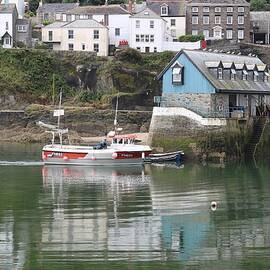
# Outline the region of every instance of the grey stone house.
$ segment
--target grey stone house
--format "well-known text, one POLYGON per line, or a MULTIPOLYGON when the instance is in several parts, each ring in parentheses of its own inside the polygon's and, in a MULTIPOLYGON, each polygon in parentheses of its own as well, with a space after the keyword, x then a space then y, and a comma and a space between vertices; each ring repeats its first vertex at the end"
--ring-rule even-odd
POLYGON ((62 14, 67 12, 79 6, 79 3, 49 3, 43 4, 41 1, 37 10, 37 22, 41 24, 45 21, 52 21, 50 22, 58 21, 63 21, 62 14))
POLYGON ((31 20, 23 19, 18 19, 16 23, 16 42, 20 42, 24 43, 27 47, 31 47, 32 45, 32 27, 30 21, 31 20))
POLYGON ((254 12, 250 12, 251 32, 251 40, 253 43, 260 44, 270 44, 270 11, 252 11, 254 12))
POLYGON ((241 41, 250 41, 250 5, 247 1, 243 0, 222 0, 224 1, 216 0, 189 0, 186 5, 186 33, 194 35, 203 34, 207 40, 224 39, 228 40, 241 41))

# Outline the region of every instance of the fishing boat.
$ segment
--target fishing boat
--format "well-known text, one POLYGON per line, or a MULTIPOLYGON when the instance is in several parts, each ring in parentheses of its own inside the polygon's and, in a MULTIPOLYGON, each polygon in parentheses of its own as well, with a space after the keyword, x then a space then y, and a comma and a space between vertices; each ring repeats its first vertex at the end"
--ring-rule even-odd
POLYGON ((118 98, 117 101, 114 123, 115 129, 109 132, 106 138, 100 143, 94 146, 83 146, 79 145, 63 144, 63 135, 68 133, 68 129, 60 129, 60 117, 64 115, 64 109, 61 108, 61 104, 62 94, 60 94, 59 109, 54 111, 54 116, 58 117, 58 124, 54 125, 46 124, 42 122, 38 122, 39 126, 47 128, 52 135, 52 143, 43 147, 42 152, 42 158, 45 164, 70 165, 102 166, 110 165, 135 165, 142 164, 147 157, 151 154, 152 150, 148 145, 139 145, 135 143, 136 135, 132 134, 128 134, 122 135, 118 133, 123 129, 118 127, 117 120, 117 116, 118 98), (59 138, 59 144, 54 142, 57 135, 59 138))

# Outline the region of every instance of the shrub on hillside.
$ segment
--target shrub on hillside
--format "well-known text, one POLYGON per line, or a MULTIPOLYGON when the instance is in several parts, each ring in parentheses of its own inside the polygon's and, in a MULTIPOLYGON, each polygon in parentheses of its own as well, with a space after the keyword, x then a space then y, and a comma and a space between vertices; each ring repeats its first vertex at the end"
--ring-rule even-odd
POLYGON ((184 36, 180 36, 178 40, 180 41, 178 42, 195 42, 199 41, 204 40, 204 36, 202 35, 182 35, 184 36))
POLYGON ((142 57, 141 53, 136 50, 131 48, 126 48, 128 49, 119 50, 121 51, 116 52, 115 57, 120 61, 122 61, 132 63, 137 63, 141 62, 142 58, 142 57))

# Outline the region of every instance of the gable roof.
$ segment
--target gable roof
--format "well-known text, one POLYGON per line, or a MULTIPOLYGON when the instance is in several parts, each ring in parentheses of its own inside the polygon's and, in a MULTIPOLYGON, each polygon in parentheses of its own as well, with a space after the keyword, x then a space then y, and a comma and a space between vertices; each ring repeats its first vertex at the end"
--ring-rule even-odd
POLYGON ((12 13, 15 11, 13 10, 17 10, 16 8, 16 4, 0 4, 0 13, 12 13))
POLYGON ((231 63, 238 64, 242 64, 246 66, 254 66, 256 65, 261 66, 265 66, 263 62, 259 58, 255 57, 246 56, 240 55, 236 55, 220 53, 215 53, 203 51, 195 50, 183 50, 178 53, 175 56, 165 68, 157 77, 158 80, 162 78, 165 73, 172 65, 178 58, 183 53, 193 64, 206 78, 213 86, 218 92, 241 92, 246 91, 250 93, 265 93, 270 94, 270 82, 261 82, 263 81, 256 82, 249 80, 233 80, 227 79, 219 80, 212 74, 206 64, 212 62, 218 63, 217 62, 231 63))
POLYGON ((54 13, 60 12, 58 13, 65 12, 66 12, 74 8, 78 7, 79 4, 77 3, 45 3, 38 7, 37 12, 40 13, 51 13, 56 12, 54 13))
POLYGON ((162 5, 166 4, 168 7, 168 15, 164 17, 170 17, 185 16, 185 0, 163 0, 165 1, 159 0, 147 0, 147 7, 153 11, 158 14, 162 13, 161 12, 160 10, 162 5))
POLYGON ((118 15, 125 14, 130 14, 127 10, 125 6, 126 5, 104 5, 100 6, 79 6, 67 12, 69 14, 99 14, 103 15, 105 14, 109 14, 113 15, 114 14, 118 15))
POLYGON ((237 5, 244 6, 250 6, 250 4, 245 0, 221 0, 223 1, 217 0, 188 0, 186 4, 190 6, 196 5, 205 6, 203 5, 212 6, 239 6, 237 5))
POLYGON ((81 19, 70 22, 55 22, 44 27, 45 28, 106 28, 106 27, 95 20, 93 19, 81 19))
POLYGON ((135 14, 130 17, 135 18, 140 18, 144 19, 142 18, 151 19, 160 19, 164 20, 164 19, 150 9, 149 8, 145 8, 145 9, 136 14, 135 14))

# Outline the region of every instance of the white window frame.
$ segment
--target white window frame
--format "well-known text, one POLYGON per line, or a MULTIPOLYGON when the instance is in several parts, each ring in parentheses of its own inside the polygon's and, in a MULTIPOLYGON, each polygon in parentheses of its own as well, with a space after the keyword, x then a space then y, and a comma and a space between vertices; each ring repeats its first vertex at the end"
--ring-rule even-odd
POLYGON ((243 7, 238 7, 238 13, 244 13, 245 12, 245 8, 243 7))
POLYGON ((233 7, 227 7, 227 13, 233 13, 233 7))
POLYGON ((205 39, 209 39, 209 30, 203 30, 203 34, 205 38, 205 39), (207 34, 206 35, 206 33, 207 33, 207 34))
POLYGON ((243 29, 239 29, 238 32, 238 39, 244 39, 244 30, 243 29), (241 33, 241 34, 240 35, 240 33, 241 33))
POLYGON ((7 45, 11 45, 10 39, 11 38, 7 37, 5 38, 4 39, 4 44, 7 45))
POLYGON ((136 28, 140 28, 140 20, 136 20, 135 22, 136 26, 136 28))
POLYGON ((170 22, 171 27, 172 26, 176 26, 176 19, 171 19, 170 22))
POLYGON ((247 80, 248 72, 244 69, 242 72, 242 80, 246 81, 247 80))
POLYGON ((162 5, 160 8, 160 12, 161 16, 167 16, 168 14, 168 6, 166 5, 162 5))
POLYGON ((227 25, 232 25, 233 23, 233 16, 229 15, 228 17, 227 15, 227 25))
POLYGON ((99 52, 99 43, 93 43, 93 51, 97 53, 99 52))
POLYGON ((221 7, 215 7, 215 12, 220 13, 221 11, 221 7))
POLYGON ((5 30, 9 30, 9 23, 7 21, 5 25, 5 30))
POLYGON ((209 16, 203 16, 203 23, 204 25, 208 25, 210 21, 209 16))
POLYGON ((172 84, 181 84, 182 86, 183 82, 183 66, 181 65, 177 62, 172 66, 172 84))
POLYGON ((140 42, 140 35, 137 34, 135 37, 135 41, 138 42, 140 42))
POLYGON ((233 67, 231 70, 231 80, 235 80, 236 78, 236 71, 233 67))
POLYGON ((209 13, 209 7, 203 7, 203 12, 205 13, 209 13))
POLYGON ((94 30, 93 33, 93 39, 95 40, 99 39, 100 35, 99 34, 99 30, 94 30))
POLYGON ((258 71, 254 70, 253 75, 254 82, 258 82, 259 75, 258 71))
POLYGON ((74 39, 74 30, 68 30, 68 39, 74 39))
POLYGON ((18 32, 27 32, 27 28, 26 25, 18 25, 17 28, 18 32))
POLYGON ((194 13, 198 13, 198 7, 192 7, 192 12, 194 13))
POLYGON ((150 42, 154 42, 154 35, 150 35, 150 42))
POLYGON ((140 35, 140 42, 145 42, 145 35, 141 34, 143 35, 140 35))
POLYGON ((48 32, 48 41, 53 41, 53 32, 54 31, 50 30, 48 32))
POLYGON ((73 43, 69 43, 68 46, 68 50, 70 51, 74 51, 74 44, 73 43))
POLYGON ((233 30, 232 29, 228 29, 227 31, 226 29, 226 39, 232 39, 233 35, 233 30))
POLYGON ((198 16, 192 16, 192 23, 193 25, 197 25, 198 23, 198 16))
POLYGON ((221 67, 219 67, 217 71, 219 81, 220 80, 224 79, 223 78, 223 68, 221 67))
POLYGON ((221 16, 215 16, 215 24, 219 24, 217 25, 221 24, 221 16))
POLYGON ((195 36, 193 35, 198 35, 198 30, 194 30, 196 29, 192 30, 192 35, 195 36))
POLYGON ((238 24, 243 25, 244 23, 244 16, 238 16, 238 24))
POLYGON ((115 28, 115 36, 120 36, 120 35, 121 31, 120 33, 120 28, 115 28))
POLYGON ((82 44, 82 51, 85 51, 86 49, 86 44, 82 43, 81 46, 82 44))
POLYGON ((149 42, 150 40, 150 39, 149 35, 145 35, 145 42, 149 42))
POLYGON ((153 29, 154 29, 154 21, 152 20, 150 20, 150 28, 153 29))

